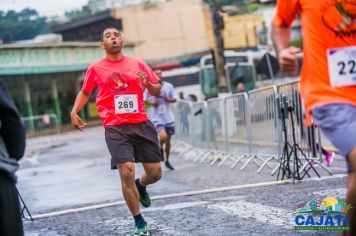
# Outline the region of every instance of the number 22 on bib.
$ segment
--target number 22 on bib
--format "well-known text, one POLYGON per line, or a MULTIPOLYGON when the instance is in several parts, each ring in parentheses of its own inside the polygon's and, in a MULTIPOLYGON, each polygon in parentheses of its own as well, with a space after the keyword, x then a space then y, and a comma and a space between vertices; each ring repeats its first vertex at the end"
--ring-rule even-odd
POLYGON ((330 82, 333 87, 356 86, 356 46, 348 46, 350 47, 345 47, 328 49, 327 52, 328 66, 329 70, 330 82))

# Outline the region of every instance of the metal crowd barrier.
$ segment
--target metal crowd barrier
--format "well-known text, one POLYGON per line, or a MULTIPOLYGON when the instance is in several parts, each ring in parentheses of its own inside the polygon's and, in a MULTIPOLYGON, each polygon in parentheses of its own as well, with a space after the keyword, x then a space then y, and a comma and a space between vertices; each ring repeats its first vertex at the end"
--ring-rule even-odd
POLYGON ((234 168, 237 164, 241 162, 245 159, 250 157, 252 153, 250 140, 251 140, 249 113, 248 102, 248 97, 247 93, 240 93, 227 97, 224 101, 225 114, 224 127, 224 136, 225 150, 231 153, 231 155, 227 155, 219 164, 219 167, 223 165, 228 161, 232 161, 231 168, 234 168))
POLYGON ((259 167, 258 172, 259 172, 272 160, 278 159, 280 155, 280 129, 279 124, 276 119, 276 115, 277 113, 275 104, 276 92, 276 88, 272 86, 259 89, 253 90, 248 93, 248 105, 250 113, 249 120, 250 118, 250 124, 249 128, 251 133, 250 140, 252 152, 252 156, 241 168, 245 168, 249 161, 253 160, 259 167))
POLYGON ((42 115, 27 117, 23 117, 22 120, 24 123, 26 130, 27 137, 29 137, 41 135, 46 135, 59 133, 59 128, 57 122, 57 118, 55 114, 44 114, 46 115, 42 115))
POLYGON ((179 152, 185 156, 185 159, 188 159, 192 157, 200 156, 204 147, 203 139, 202 137, 204 130, 203 128, 205 116, 203 114, 204 106, 205 102, 199 102, 193 103, 189 101, 179 100, 173 110, 174 116, 175 116, 176 132, 175 139, 180 141, 174 145, 173 151, 179 152))
POLYGON ((188 159, 202 162, 209 161, 211 166, 217 163, 219 167, 229 162, 231 168, 235 168, 239 163, 241 170, 245 169, 250 162, 258 166, 258 174, 266 167, 273 169, 272 174, 276 172, 280 166, 284 141, 284 132, 280 115, 280 111, 276 101, 277 96, 284 95, 293 109, 285 119, 287 134, 287 142, 292 143, 292 135, 291 116, 293 116, 295 140, 301 151, 298 155, 306 155, 303 164, 300 168, 300 172, 313 162, 318 163, 328 173, 333 174, 323 163, 323 157, 321 149, 322 141, 319 128, 313 125, 305 129, 303 122, 304 118, 301 99, 299 93, 299 81, 286 83, 254 90, 247 93, 241 93, 222 98, 216 98, 203 102, 194 103, 185 101, 178 101, 174 110, 177 127, 176 142, 174 149, 188 159), (271 167, 272 162, 278 162, 275 168, 271 167))

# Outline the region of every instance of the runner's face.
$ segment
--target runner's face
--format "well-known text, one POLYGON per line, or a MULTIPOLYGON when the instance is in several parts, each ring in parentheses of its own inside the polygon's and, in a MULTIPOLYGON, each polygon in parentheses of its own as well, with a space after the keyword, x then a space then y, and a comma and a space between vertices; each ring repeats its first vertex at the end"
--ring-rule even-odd
POLYGON ((106 51, 108 53, 113 54, 120 53, 122 49, 123 43, 123 41, 121 33, 116 29, 106 29, 103 33, 103 39, 102 46, 106 51))
POLYGON ((162 72, 159 70, 155 71, 154 71, 159 78, 160 79, 160 83, 162 83, 163 79, 162 76, 162 72))

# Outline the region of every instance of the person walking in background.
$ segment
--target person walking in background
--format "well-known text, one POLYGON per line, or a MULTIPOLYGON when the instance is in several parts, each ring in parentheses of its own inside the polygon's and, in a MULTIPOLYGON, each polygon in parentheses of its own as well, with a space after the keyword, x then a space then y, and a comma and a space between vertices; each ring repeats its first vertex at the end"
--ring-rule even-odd
POLYGON ((171 138, 175 133, 175 122, 173 114, 171 107, 171 104, 177 102, 174 93, 174 88, 172 84, 168 82, 163 80, 162 76, 162 72, 159 70, 154 71, 160 79, 160 83, 162 87, 161 92, 159 96, 148 96, 147 101, 151 106, 151 118, 156 128, 158 133, 161 146, 161 152, 165 160, 165 165, 169 170, 174 170, 174 168, 169 161, 170 152, 171 148, 171 138))
POLYGON ((20 236, 24 235, 20 209, 20 205, 16 184, 17 179, 15 173, 19 166, 18 161, 23 157, 25 149, 25 140, 26 138, 25 129, 14 103, 0 80, 0 235, 5 236, 20 236))
MULTIPOLYGON (((310 114, 305 112, 303 108, 301 96, 299 91, 294 91, 292 95, 292 99, 293 103, 294 111, 296 118, 296 123, 299 127, 302 139, 306 138, 308 143, 309 149, 313 158, 318 158, 318 152, 320 151, 324 158, 326 165, 329 166, 332 164, 334 156, 334 152, 328 151, 319 143, 316 140, 316 123, 312 122, 312 118, 310 114)), ((315 166, 318 164, 312 161, 308 164, 315 166)))
MULTIPOLYGON (((309 124, 306 128, 306 132, 308 144, 312 155, 312 157, 316 158, 318 157, 317 153, 320 151, 323 156, 327 166, 329 166, 332 164, 334 157, 334 152, 329 151, 324 148, 321 144, 316 141, 316 127, 317 127, 312 121, 308 120, 311 119, 310 115, 306 114, 305 123, 309 124)), ((313 162, 310 162, 311 165, 317 165, 313 162)))
POLYGON ((192 102, 192 100, 191 96, 184 95, 184 93, 183 92, 179 92, 179 99, 183 102, 179 102, 178 105, 178 115, 180 118, 180 128, 183 135, 188 135, 190 127, 189 126, 189 121, 188 116, 190 112, 190 107, 188 102, 192 102))
POLYGON ((143 86, 151 93, 159 96, 161 87, 158 77, 143 61, 123 55, 122 51, 123 43, 123 39, 120 31, 112 26, 103 30, 102 41, 102 47, 106 53, 106 57, 98 62, 90 65, 86 73, 82 89, 78 94, 71 113, 71 117, 72 125, 82 132, 86 124, 78 115, 78 113, 88 101, 91 94, 95 87, 98 87, 98 93, 96 99, 96 105, 105 128, 105 138, 111 157, 111 168, 119 170, 123 195, 129 209, 134 218, 135 224, 134 235, 148 235, 148 227, 146 222, 140 212, 139 201, 144 207, 148 207, 152 204, 150 198, 146 190, 146 186, 157 182, 161 177, 161 167, 160 162, 162 158, 159 148, 158 135, 153 124, 148 120, 143 99, 143 86), (144 168, 144 172, 140 179, 135 179, 135 167, 134 162, 141 162, 144 168))
POLYGON ((311 124, 311 125, 307 127, 307 135, 309 147, 311 151, 312 155, 312 157, 317 157, 317 152, 320 150, 325 159, 326 165, 329 166, 332 164, 334 156, 334 153, 330 151, 328 151, 322 146, 318 143, 316 141, 316 137, 315 132, 316 128, 315 124, 311 124))
POLYGON ((244 83, 242 82, 238 82, 236 85, 236 92, 239 93, 246 92, 246 88, 244 83))
POLYGON ((348 166, 348 188, 346 202, 352 206, 348 213, 349 232, 344 233, 350 235, 356 235, 356 115, 356 39, 355 34, 356 28, 355 1, 343 0, 336 1, 332 0, 278 0, 272 27, 272 38, 277 54, 280 68, 290 74, 296 74, 298 67, 298 60, 297 56, 302 50, 298 48, 289 46, 292 23, 300 13, 303 35, 303 48, 304 56, 300 84, 301 93, 307 114, 311 114, 315 122, 325 135, 346 159, 348 166))

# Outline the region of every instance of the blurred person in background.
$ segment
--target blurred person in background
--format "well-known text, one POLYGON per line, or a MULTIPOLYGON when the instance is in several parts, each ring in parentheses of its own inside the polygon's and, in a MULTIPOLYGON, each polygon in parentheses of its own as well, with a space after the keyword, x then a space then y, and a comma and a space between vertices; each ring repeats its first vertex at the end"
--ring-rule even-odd
POLYGON ((175 123, 174 116, 172 111, 171 104, 176 102, 174 91, 174 86, 170 83, 162 79, 162 70, 155 70, 155 72, 160 79, 160 83, 162 87, 161 91, 159 96, 148 96, 147 101, 151 106, 151 118, 155 126, 158 133, 161 146, 161 152, 165 162, 165 166, 170 170, 174 170, 174 168, 169 161, 171 146, 171 138, 175 133, 175 123))
POLYGON ((190 112, 190 108, 189 103, 193 101, 191 96, 189 95, 184 95, 184 93, 183 92, 179 92, 179 99, 183 102, 179 102, 178 105, 178 115, 180 118, 180 128, 183 135, 188 135, 190 127, 189 126, 189 121, 188 116, 190 112))
POLYGON ((12 99, 8 94, 0 79, 0 235, 5 236, 20 236, 24 235, 20 209, 20 205, 16 184, 17 179, 15 173, 19 166, 18 161, 23 157, 25 149, 25 130, 19 114, 12 99))

